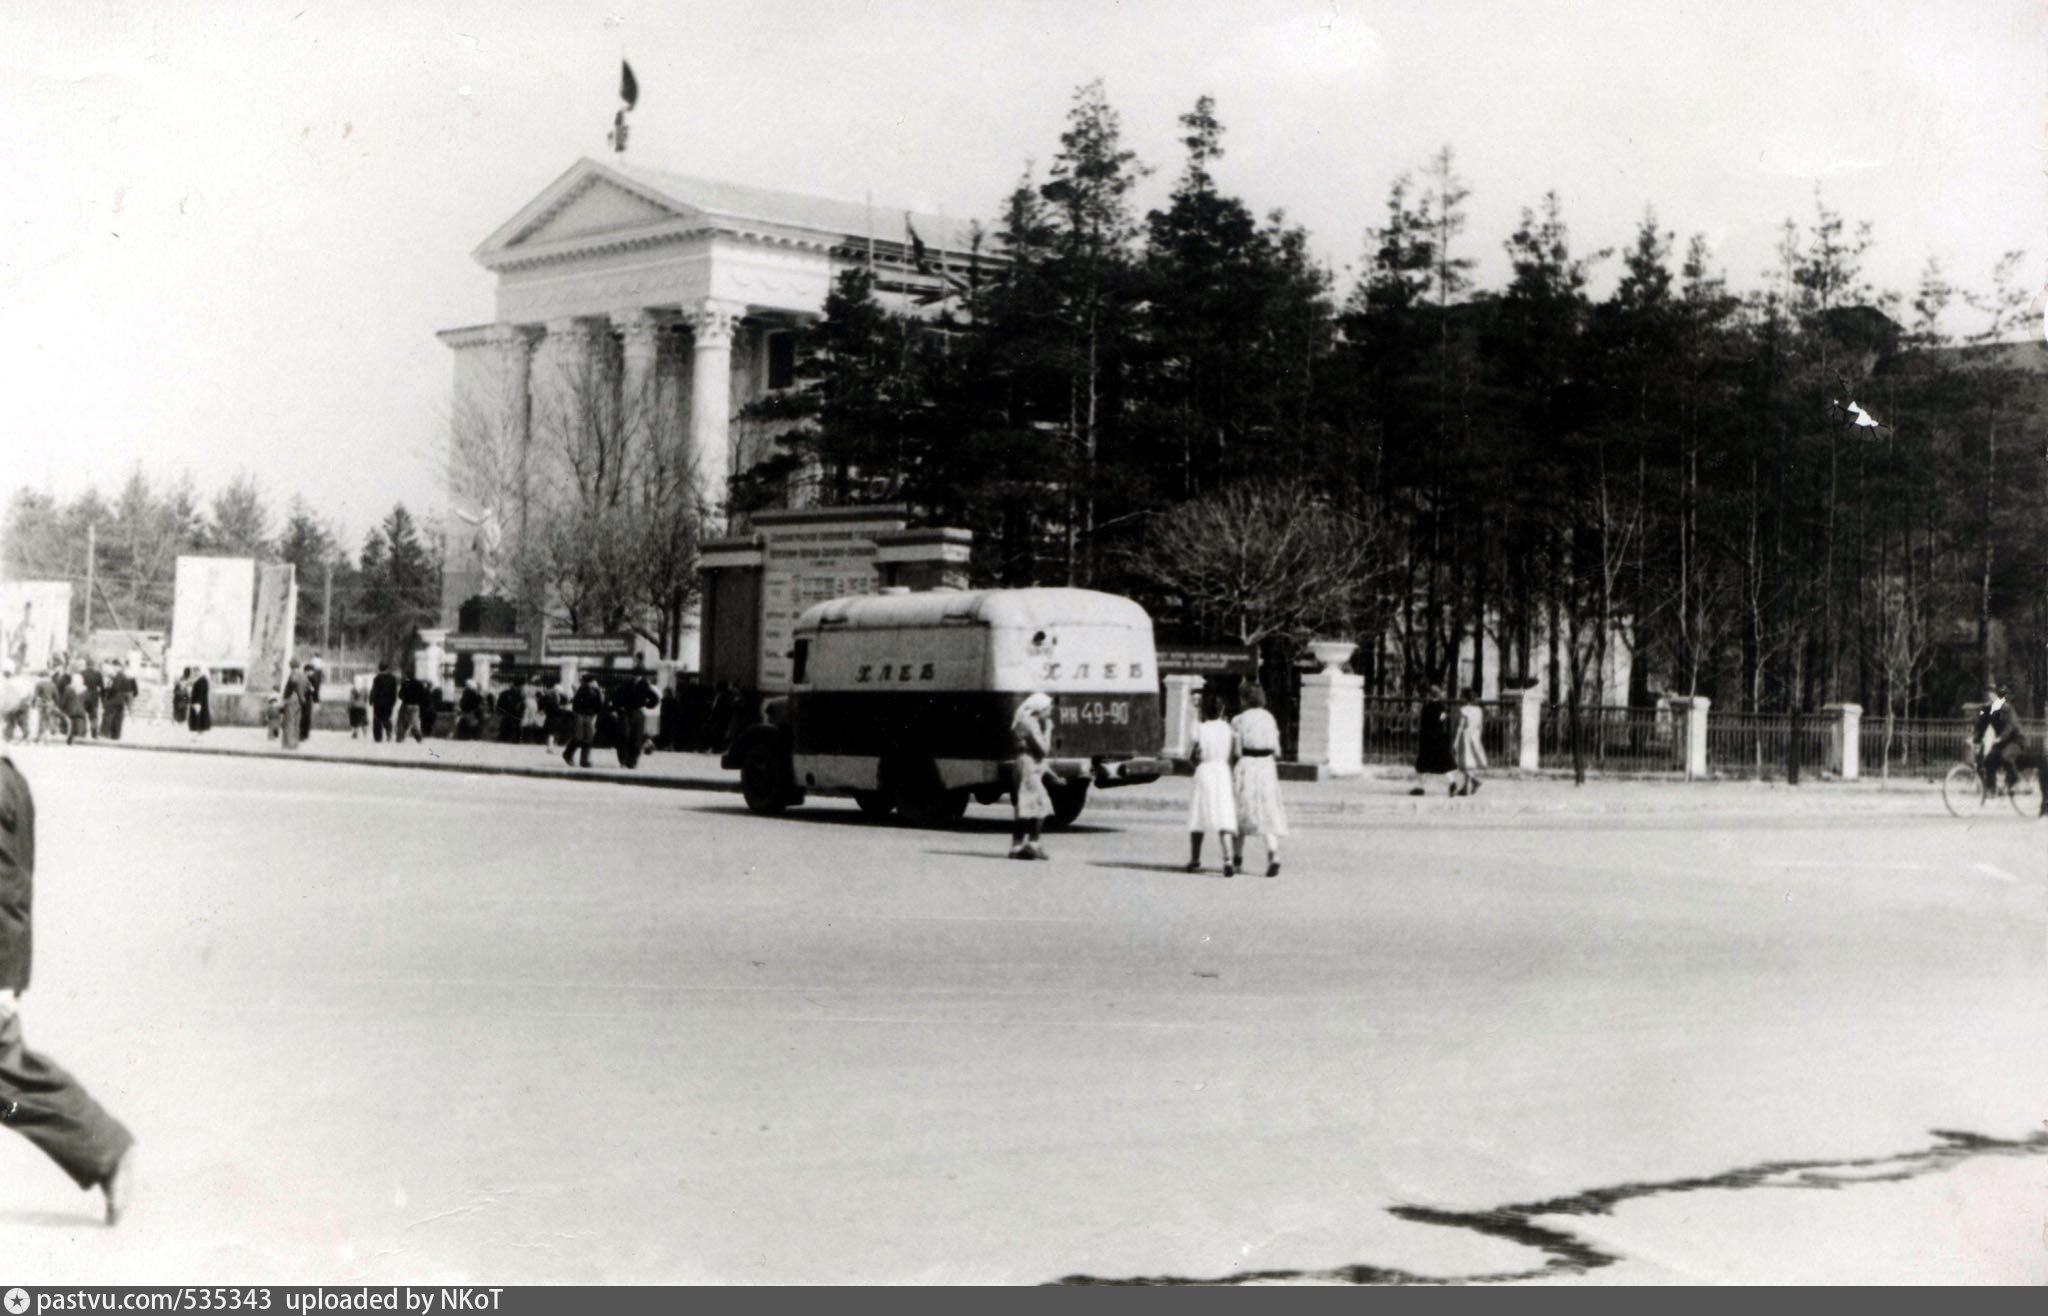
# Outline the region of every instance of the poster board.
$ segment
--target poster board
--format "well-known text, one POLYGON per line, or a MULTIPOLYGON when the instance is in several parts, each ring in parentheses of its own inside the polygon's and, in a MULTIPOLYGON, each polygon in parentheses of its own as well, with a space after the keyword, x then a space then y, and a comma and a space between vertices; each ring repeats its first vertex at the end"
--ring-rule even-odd
POLYGON ((47 668, 54 654, 67 651, 72 605, 72 584, 68 581, 0 581, 0 655, 19 672, 36 671, 47 668))
POLYGON ((172 665, 245 670, 249 662, 255 571, 253 559, 179 556, 176 565, 171 642, 172 665))

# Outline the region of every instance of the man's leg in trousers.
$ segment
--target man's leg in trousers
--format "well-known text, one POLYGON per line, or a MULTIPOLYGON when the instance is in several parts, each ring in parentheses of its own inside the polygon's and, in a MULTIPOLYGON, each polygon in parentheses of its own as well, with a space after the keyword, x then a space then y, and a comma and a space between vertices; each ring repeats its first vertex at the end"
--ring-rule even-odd
POLYGON ((0 1016, 0 1124, 18 1131, 41 1149, 83 1189, 102 1184, 131 1146, 134 1139, 127 1129, 103 1109, 64 1069, 24 1047, 19 1015, 0 1016))

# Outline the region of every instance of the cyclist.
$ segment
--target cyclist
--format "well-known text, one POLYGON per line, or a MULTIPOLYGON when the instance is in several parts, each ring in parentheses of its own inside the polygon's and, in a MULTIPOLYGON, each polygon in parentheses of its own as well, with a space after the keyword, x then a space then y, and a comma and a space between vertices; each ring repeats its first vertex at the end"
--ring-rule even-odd
POLYGON ((1979 749, 1981 774, 1987 788, 1995 792, 1998 773, 2004 772, 2008 792, 2016 786, 2026 746, 2024 734, 2017 716, 2006 702, 2004 685, 1994 683, 1989 687, 1986 706, 1978 713, 1973 730, 1972 741, 1979 749))

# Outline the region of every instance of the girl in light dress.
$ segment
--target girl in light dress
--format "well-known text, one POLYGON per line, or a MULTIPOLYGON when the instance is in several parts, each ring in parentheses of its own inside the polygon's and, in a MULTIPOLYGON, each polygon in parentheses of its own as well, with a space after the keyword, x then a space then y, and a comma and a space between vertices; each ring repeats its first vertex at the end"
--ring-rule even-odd
POLYGON ((1470 796, 1482 785, 1476 773, 1489 765, 1483 745, 1483 712, 1476 689, 1468 689, 1464 701, 1459 710, 1454 736, 1453 748, 1459 779, 1452 789, 1452 794, 1470 796))
POLYGON ((1235 800, 1239 826, 1235 844, 1236 867, 1243 868, 1246 839, 1255 832, 1261 837, 1267 853, 1266 877, 1277 877, 1281 870, 1279 840, 1289 832, 1280 792, 1276 763, 1281 741, 1277 723, 1266 707, 1264 692, 1257 683, 1246 682, 1239 695, 1245 707, 1230 723, 1240 753, 1234 771, 1235 800))
POLYGON ((1040 841, 1044 819, 1054 811, 1044 781, 1051 749, 1053 699, 1044 692, 1034 692, 1021 703, 1012 721, 1014 785, 1013 790, 1014 818, 1010 859, 1044 860, 1049 858, 1040 841))
POLYGON ((1189 817, 1190 857, 1186 872, 1201 872, 1201 854, 1205 833, 1211 830, 1218 832, 1224 877, 1235 876, 1235 837, 1238 827, 1231 770, 1237 756, 1236 738, 1229 723, 1223 721, 1221 697, 1213 693, 1203 695, 1202 720, 1196 729, 1192 754, 1195 767, 1189 817))

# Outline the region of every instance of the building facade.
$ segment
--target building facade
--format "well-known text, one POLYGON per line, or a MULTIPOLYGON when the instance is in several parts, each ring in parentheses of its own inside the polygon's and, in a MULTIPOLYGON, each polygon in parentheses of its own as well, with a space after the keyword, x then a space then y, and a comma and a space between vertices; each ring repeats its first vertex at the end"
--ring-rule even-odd
POLYGON ((710 510, 706 534, 722 532, 727 480, 773 454, 774 432, 737 418, 750 402, 793 383, 795 330, 819 317, 836 278, 849 267, 869 267, 884 303, 912 305, 928 301, 986 256, 974 225, 948 218, 692 178, 636 165, 581 159, 483 242, 472 256, 497 278, 494 321, 441 332, 454 354, 451 491, 458 509, 444 541, 444 625, 475 594, 510 593, 502 576, 534 528, 536 504, 563 480, 588 480, 561 438, 595 413, 623 439, 635 430, 682 453, 710 510))

